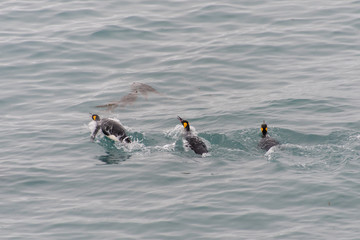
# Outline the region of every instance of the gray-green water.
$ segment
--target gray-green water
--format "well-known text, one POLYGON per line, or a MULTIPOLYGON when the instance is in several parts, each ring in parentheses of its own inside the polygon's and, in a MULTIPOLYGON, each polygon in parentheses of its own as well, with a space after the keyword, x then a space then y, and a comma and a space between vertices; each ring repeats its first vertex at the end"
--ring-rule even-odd
POLYGON ((359 1, 153 1, 15 1, 5 0, 0 3, 0 65, 1 79, 0 180, 0 235, 2 239, 359 239, 360 179, 360 130, 359 112, 360 34, 359 1), (100 135, 94 143, 90 141, 89 112, 119 119, 135 142, 129 146, 114 143, 100 135), (183 149, 178 115, 188 120, 208 145, 211 154, 203 158, 183 149), (108 111, 99 109, 94 106, 118 100, 129 93, 132 82, 146 83, 157 89, 162 95, 151 94, 147 98, 141 97, 132 105, 108 111), (283 145, 266 153, 256 147, 260 137, 260 125, 264 119, 268 122, 270 135, 280 141, 283 145))

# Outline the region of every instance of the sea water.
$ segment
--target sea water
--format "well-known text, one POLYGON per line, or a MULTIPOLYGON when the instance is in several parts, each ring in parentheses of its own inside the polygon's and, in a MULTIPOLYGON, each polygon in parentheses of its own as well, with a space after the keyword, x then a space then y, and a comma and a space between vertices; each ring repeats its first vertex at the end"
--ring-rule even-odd
POLYGON ((359 82, 360 70, 360 1, 182 1, 38 1, 34 0, 16 1, 5 0, 0 3, 1 96, 0 167, 0 233, 2 239, 359 239, 360 179, 360 112, 359 82), (109 140, 100 132, 95 141, 91 141, 89 124, 91 120, 89 113, 120 120, 134 143, 127 145, 109 140), (209 154, 201 157, 183 146, 182 128, 176 116, 186 119, 208 146, 209 154), (139 95, 134 103, 110 110, 95 107, 119 100, 131 92, 132 82, 144 83, 154 88, 160 94, 139 95), (264 153, 257 145, 261 137, 260 126, 265 119, 270 135, 282 144, 264 153))

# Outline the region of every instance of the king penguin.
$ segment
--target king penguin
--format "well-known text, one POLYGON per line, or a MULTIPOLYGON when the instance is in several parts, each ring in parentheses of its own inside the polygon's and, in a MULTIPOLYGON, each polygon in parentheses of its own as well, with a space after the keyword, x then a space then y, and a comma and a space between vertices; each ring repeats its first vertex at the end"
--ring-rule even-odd
POLYGON ((187 142, 188 142, 189 146, 196 154, 200 154, 207 153, 208 151, 206 145, 198 136, 194 135, 190 129, 190 126, 188 121, 187 120, 183 120, 182 118, 178 116, 178 120, 180 121, 184 128, 184 137, 187 142))
POLYGON ((101 127, 102 132, 109 138, 115 141, 117 141, 129 143, 131 142, 130 138, 128 137, 124 128, 120 123, 114 120, 106 118, 100 119, 100 117, 96 114, 92 114, 92 120, 96 122, 96 127, 91 136, 91 139, 94 140, 96 135, 100 129, 101 127))
POLYGON ((268 151, 270 148, 279 144, 279 142, 273 138, 270 137, 267 133, 268 130, 267 125, 264 120, 263 123, 261 126, 262 138, 260 139, 259 146, 262 149, 268 151))

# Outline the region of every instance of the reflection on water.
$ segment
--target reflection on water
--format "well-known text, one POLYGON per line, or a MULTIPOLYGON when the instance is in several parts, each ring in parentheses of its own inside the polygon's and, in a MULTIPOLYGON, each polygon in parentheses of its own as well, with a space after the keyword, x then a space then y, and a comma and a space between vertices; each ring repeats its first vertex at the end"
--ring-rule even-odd
POLYGON ((122 152, 118 150, 109 150, 111 151, 106 151, 106 154, 99 156, 99 160, 107 164, 118 164, 127 160, 131 157, 131 155, 127 153, 122 152))

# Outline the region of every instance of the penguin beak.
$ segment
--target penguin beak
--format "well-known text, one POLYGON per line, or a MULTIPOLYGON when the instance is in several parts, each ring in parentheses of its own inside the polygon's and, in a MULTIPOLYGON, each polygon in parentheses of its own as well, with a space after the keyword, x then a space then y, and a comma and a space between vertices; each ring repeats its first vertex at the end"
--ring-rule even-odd
POLYGON ((177 117, 180 122, 182 122, 183 121, 181 117, 177 116, 179 117, 177 117))

